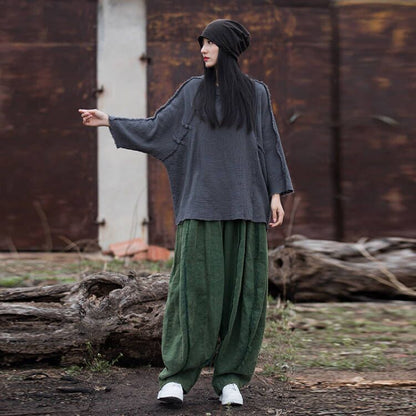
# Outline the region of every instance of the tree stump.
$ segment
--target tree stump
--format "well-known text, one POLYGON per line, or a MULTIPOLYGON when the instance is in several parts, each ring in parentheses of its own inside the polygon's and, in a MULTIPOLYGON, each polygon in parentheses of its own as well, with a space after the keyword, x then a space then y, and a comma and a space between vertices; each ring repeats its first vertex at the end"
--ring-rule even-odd
POLYGON ((89 276, 79 283, 72 285, 59 285, 31 288, 4 289, 0 291, 0 364, 4 365, 43 362, 65 365, 82 364, 87 355, 89 342, 93 351, 100 352, 105 359, 111 360, 123 354, 119 362, 126 365, 139 364, 147 364, 162 365, 160 347, 164 305, 167 298, 169 275, 157 274, 143 276, 132 274, 128 276, 116 273, 103 272, 89 276))
POLYGON ((353 243, 308 239, 301 236, 292 236, 286 240, 284 244, 269 252, 269 279, 271 292, 285 299, 301 302, 316 301, 364 301, 378 299, 416 299, 416 239, 388 238, 383 238, 353 243))

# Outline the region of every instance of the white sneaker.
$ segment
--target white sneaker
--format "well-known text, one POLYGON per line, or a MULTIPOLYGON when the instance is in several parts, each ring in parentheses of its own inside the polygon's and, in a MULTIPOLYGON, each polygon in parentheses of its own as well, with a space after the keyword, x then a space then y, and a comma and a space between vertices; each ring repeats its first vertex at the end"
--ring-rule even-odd
POLYGON ((180 383, 170 382, 163 386, 160 390, 158 394, 157 399, 165 403, 172 404, 182 404, 183 400, 183 389, 180 383))
POLYGON ((243 405, 243 398, 241 394, 237 385, 235 384, 229 384, 223 387, 222 393, 219 398, 220 402, 221 400, 222 405, 243 405))

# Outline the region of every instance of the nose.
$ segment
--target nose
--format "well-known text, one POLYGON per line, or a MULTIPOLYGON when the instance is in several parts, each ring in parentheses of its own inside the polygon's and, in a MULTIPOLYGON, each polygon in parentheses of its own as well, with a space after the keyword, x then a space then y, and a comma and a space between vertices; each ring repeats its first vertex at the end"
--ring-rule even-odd
POLYGON ((204 44, 201 48, 201 54, 202 54, 206 51, 205 46, 204 44))

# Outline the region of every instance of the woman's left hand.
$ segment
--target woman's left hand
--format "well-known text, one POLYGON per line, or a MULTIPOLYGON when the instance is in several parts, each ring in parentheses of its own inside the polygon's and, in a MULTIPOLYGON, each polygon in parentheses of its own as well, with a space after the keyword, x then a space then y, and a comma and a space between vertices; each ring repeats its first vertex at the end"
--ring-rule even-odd
POLYGON ((272 197, 271 202, 271 206, 272 220, 273 221, 268 224, 272 227, 275 227, 280 225, 283 223, 284 213, 283 207, 281 201, 280 194, 274 194, 272 197))

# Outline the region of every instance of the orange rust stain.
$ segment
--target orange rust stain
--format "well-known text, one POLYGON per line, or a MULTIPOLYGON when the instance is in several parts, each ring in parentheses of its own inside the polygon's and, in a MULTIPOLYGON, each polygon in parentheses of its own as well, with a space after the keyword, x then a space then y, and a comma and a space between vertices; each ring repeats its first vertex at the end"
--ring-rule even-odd
POLYGON ((382 11, 375 12, 373 15, 374 20, 377 21, 376 26, 377 28, 377 26, 382 30, 387 27, 391 25, 392 16, 392 12, 389 10, 380 10, 382 11))
POLYGON ((364 19, 360 21, 361 29, 365 34, 365 32, 380 33, 384 31, 387 27, 387 26, 391 24, 391 13, 386 11, 379 11, 381 12, 374 13, 371 17, 364 19))
POLYGON ((270 76, 272 73, 274 68, 268 68, 265 72, 265 76, 266 78, 270 76))
POLYGON ((289 37, 293 37, 296 31, 297 24, 295 16, 291 14, 286 22, 285 31, 285 32, 289 37))
MULTIPOLYGON (((286 105, 289 107, 293 107, 293 109, 298 108, 300 109, 305 107, 306 104, 304 99, 298 98, 293 98, 287 97, 286 100, 286 105)), ((301 109, 300 111, 302 111, 301 109)))
POLYGON ((392 36, 392 43, 394 47, 399 49, 404 47, 406 45, 406 41, 408 34, 406 29, 404 28, 397 28, 393 31, 392 36))
POLYGON ((383 77, 375 77, 374 80, 380 88, 387 88, 391 86, 391 84, 390 79, 383 77))
POLYGON ((385 3, 388 5, 390 4, 394 4, 396 6, 400 5, 407 6, 415 6, 414 1, 415 0, 338 0, 336 1, 336 5, 337 7, 346 6, 352 6, 361 5, 366 6, 372 3, 376 4, 385 3))
POLYGON ((408 139, 407 135, 401 134, 400 134, 391 138, 390 143, 394 145, 407 145, 408 143, 408 139))
POLYGON ((383 195, 382 199, 386 201, 388 204, 391 210, 395 212, 402 212, 406 210, 406 207, 403 199, 404 199, 399 189, 397 188, 391 188, 387 193, 383 195))

